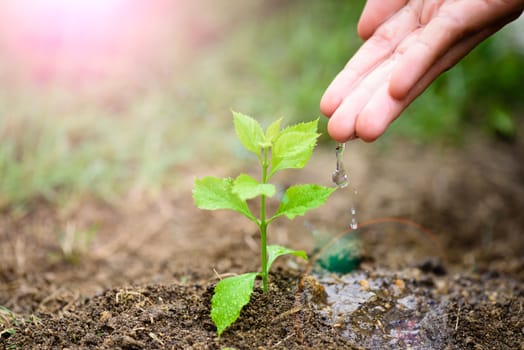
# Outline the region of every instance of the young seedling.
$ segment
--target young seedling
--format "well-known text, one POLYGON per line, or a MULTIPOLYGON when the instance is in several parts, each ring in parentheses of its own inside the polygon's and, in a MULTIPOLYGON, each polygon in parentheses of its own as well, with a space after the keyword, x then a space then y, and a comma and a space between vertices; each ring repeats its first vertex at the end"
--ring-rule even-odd
POLYGON ((240 174, 236 179, 228 178, 205 177, 194 181, 193 197, 197 207, 209 210, 228 209, 239 212, 257 225, 260 231, 261 271, 248 273, 220 280, 215 287, 211 310, 211 317, 216 326, 218 336, 239 317, 241 309, 249 302, 256 278, 261 276, 263 292, 268 292, 268 272, 275 259, 283 255, 290 254, 307 260, 306 252, 275 245, 267 245, 267 226, 282 215, 290 219, 304 214, 309 210, 321 206, 335 189, 313 184, 294 185, 286 189, 278 208, 272 215, 267 214, 266 199, 274 196, 277 188, 268 181, 280 170, 303 168, 311 156, 318 137, 317 128, 318 120, 298 124, 281 129, 281 119, 275 121, 264 131, 256 120, 240 113, 233 112, 234 122, 237 137, 245 148, 256 155, 261 166, 261 178, 258 180, 246 174, 240 174), (258 217, 253 214, 246 201, 259 198, 260 209, 258 217))

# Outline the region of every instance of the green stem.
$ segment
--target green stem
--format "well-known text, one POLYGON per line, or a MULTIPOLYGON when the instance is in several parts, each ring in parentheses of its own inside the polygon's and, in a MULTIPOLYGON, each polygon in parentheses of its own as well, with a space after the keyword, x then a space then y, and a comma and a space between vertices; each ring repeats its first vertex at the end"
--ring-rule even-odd
MULTIPOLYGON (((267 227, 268 223, 266 220, 266 196, 261 194, 260 201, 260 224, 259 226, 261 238, 261 263, 262 271, 261 273, 263 281, 263 291, 266 292, 268 291, 268 279, 267 256, 267 227)), ((267 172, 269 164, 268 163, 268 149, 264 147, 263 151, 262 168, 262 183, 265 184, 267 183, 267 172)))
POLYGON ((262 273, 263 287, 263 291, 266 292, 268 291, 268 281, 267 260, 267 225, 263 224, 260 226, 261 240, 261 257, 262 273))

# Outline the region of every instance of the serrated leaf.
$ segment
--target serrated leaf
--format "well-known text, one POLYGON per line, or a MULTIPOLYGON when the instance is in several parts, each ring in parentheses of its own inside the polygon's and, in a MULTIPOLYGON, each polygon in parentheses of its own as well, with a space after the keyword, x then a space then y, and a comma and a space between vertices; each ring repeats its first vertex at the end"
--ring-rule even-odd
POLYGON ((268 260, 267 265, 267 267, 269 271, 274 261, 280 256, 289 254, 292 255, 299 257, 305 260, 309 260, 308 259, 306 252, 302 250, 293 250, 282 246, 276 245, 268 245, 267 248, 268 260))
POLYGON ((292 132, 283 133, 277 138, 272 149, 272 155, 270 176, 283 169, 298 168, 303 168, 310 158, 317 139, 321 135, 317 133, 301 132, 292 131, 292 132))
POLYGON ((281 133, 294 132, 316 133, 317 133, 318 127, 318 119, 308 122, 303 122, 292 125, 287 127, 281 131, 281 133))
POLYGON ((265 142, 270 144, 271 146, 280 133, 280 130, 282 118, 279 119, 270 124, 266 130, 265 137, 265 142))
POLYGON ((292 219, 299 215, 303 215, 310 210, 318 207, 325 203, 328 198, 336 189, 313 184, 309 184, 305 185, 298 185, 292 186, 287 189, 278 209, 272 220, 277 217, 284 215, 290 219, 292 219))
POLYGON ((260 156, 261 148, 260 144, 264 142, 265 136, 262 128, 258 122, 253 118, 238 112, 233 112, 235 130, 238 138, 244 147, 248 150, 260 156))
POLYGON ((246 202, 233 192, 233 187, 234 181, 230 178, 218 178, 210 176, 195 180, 193 191, 193 196, 195 204, 198 208, 210 210, 228 209, 240 212, 251 220, 256 221, 256 218, 252 215, 246 202))
POLYGON ((212 298, 211 317, 217 328, 217 333, 219 337, 226 328, 236 321, 240 314, 241 310, 250 300, 254 286, 254 282, 258 274, 259 273, 247 273, 237 276, 225 278, 218 282, 214 290, 214 294, 212 298))
POLYGON ((237 195, 240 199, 245 200, 254 198, 258 196, 263 195, 270 197, 274 196, 276 189, 273 184, 263 184, 259 182, 254 178, 246 174, 240 174, 235 180, 233 186, 233 193, 237 195))

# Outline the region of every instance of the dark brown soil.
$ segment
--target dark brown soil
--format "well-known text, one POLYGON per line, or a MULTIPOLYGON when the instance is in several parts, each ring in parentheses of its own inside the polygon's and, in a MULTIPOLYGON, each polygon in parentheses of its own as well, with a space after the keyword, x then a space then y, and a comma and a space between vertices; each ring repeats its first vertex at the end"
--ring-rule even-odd
MULTIPOLYGON (((236 174, 234 170, 213 171, 186 166, 178 169, 179 187, 155 196, 132 192, 117 205, 88 200, 58 209, 44 203, 34 204, 27 212, 7 211, 0 214, 0 306, 0 347, 7 349, 101 348, 110 349, 219 349, 229 347, 240 349, 344 349, 361 348, 462 349, 524 349, 524 150, 523 143, 470 144, 461 151, 416 146, 399 142, 384 148, 379 145, 349 144, 345 163, 358 194, 355 200, 350 189, 338 191, 326 206, 293 223, 282 219, 270 227, 270 242, 315 253, 319 244, 311 233, 311 227, 333 238, 333 246, 342 246, 349 234, 356 236, 361 247, 353 260, 361 262, 357 270, 344 276, 318 272, 314 258, 309 265, 290 259, 281 259, 272 275, 270 293, 262 294, 259 287, 238 321, 218 339, 209 316, 209 303, 217 275, 254 271, 258 265, 258 238, 255 228, 234 213, 201 211, 193 207, 190 191, 194 176, 236 174), (92 242, 77 244, 71 252, 59 244, 59 235, 82 236, 91 230, 95 233, 92 242), (358 232, 348 233, 349 210, 354 200, 360 225, 358 232), (374 220, 385 217, 403 218, 408 221, 390 219, 374 220)), ((278 180, 284 186, 297 182, 317 182, 328 184, 334 163, 333 151, 318 149, 310 166, 278 180)))

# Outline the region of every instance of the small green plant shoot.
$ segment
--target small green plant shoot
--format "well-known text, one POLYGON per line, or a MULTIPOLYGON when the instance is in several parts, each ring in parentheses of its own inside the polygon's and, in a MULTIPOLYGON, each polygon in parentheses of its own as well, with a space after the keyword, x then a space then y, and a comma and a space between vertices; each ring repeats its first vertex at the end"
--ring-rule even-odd
POLYGON ((210 176, 195 180, 193 197, 197 207, 209 210, 228 209, 239 212, 257 225, 260 231, 261 271, 239 275, 222 279, 217 283, 212 300, 211 317, 216 326, 218 336, 239 317, 241 309, 249 302, 256 278, 261 276, 263 292, 268 292, 268 272, 275 259, 283 255, 289 254, 308 260, 305 251, 299 251, 276 245, 267 245, 267 226, 282 215, 292 219, 324 204, 335 188, 331 188, 312 184, 295 185, 287 188, 278 208, 271 216, 267 214, 266 199, 275 196, 276 187, 268 181, 280 170, 303 168, 311 156, 318 137, 317 128, 318 120, 294 125, 281 129, 281 118, 269 125, 265 132, 256 120, 240 113, 233 112, 234 122, 237 137, 245 148, 256 155, 261 166, 261 177, 260 181, 246 174, 241 174, 236 178, 218 178, 210 176), (247 202, 258 197, 260 210, 257 218, 251 211, 247 202))

